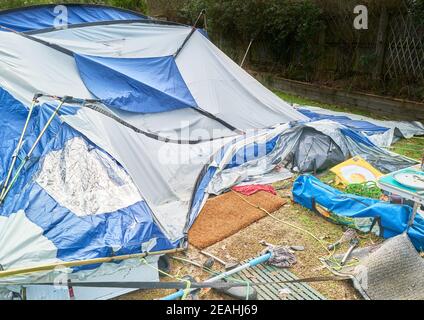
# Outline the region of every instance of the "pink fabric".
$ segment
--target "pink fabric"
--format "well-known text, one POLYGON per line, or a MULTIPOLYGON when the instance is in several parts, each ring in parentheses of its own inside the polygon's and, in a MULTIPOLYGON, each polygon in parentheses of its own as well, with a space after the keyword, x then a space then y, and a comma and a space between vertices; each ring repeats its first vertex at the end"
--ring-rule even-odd
POLYGON ((277 193, 275 189, 270 185, 246 185, 244 186, 235 186, 231 189, 233 190, 240 193, 244 195, 251 195, 259 191, 263 191, 268 192, 274 195, 278 194, 277 193))

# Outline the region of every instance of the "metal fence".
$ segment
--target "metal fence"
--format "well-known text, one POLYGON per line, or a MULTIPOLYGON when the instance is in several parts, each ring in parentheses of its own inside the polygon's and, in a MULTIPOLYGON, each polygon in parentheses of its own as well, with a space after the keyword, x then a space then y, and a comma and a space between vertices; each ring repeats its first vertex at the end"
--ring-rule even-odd
POLYGON ((407 1, 402 1, 402 4, 393 11, 390 16, 387 28, 387 38, 385 56, 385 71, 384 76, 388 78, 409 78, 424 79, 424 25, 415 19, 409 9, 407 1))

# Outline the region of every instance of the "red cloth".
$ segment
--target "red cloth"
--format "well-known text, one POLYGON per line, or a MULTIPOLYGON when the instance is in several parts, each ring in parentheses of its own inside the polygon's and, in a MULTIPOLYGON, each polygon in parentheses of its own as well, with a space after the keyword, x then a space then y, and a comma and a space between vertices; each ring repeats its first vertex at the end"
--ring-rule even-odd
POLYGON ((243 186, 236 186, 232 187, 232 191, 233 190, 240 193, 244 195, 251 195, 259 191, 263 191, 268 192, 274 195, 277 195, 277 193, 275 189, 270 185, 247 185, 243 186))

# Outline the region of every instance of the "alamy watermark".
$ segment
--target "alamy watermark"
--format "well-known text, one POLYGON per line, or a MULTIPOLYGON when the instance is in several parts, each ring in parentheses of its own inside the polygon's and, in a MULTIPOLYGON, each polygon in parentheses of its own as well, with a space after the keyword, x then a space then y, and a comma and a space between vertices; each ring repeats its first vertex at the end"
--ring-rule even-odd
POLYGON ((356 16, 353 21, 353 25, 356 30, 368 30, 368 8, 364 5, 358 5, 354 7, 353 12, 356 16))
POLYGON ((69 20, 68 9, 65 5, 59 5, 54 7, 54 14, 56 15, 54 20, 53 25, 55 29, 67 29, 68 27, 69 20))

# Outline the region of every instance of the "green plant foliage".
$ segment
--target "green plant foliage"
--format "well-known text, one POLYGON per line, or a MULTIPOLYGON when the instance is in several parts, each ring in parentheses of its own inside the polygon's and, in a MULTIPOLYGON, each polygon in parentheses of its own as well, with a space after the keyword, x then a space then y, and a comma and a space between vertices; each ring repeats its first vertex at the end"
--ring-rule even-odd
POLYGON ((128 9, 141 12, 147 14, 147 4, 145 0, 109 0, 107 4, 114 6, 128 9))
POLYGON ((314 0, 187 0, 185 4, 180 11, 181 16, 192 23, 202 9, 206 9, 208 20, 208 30, 212 39, 222 36, 235 42, 242 43, 248 43, 252 38, 267 44, 277 61, 298 61, 303 70, 311 69, 320 53, 320 50, 311 50, 311 47, 316 47, 318 37, 325 25, 322 11, 314 0))

